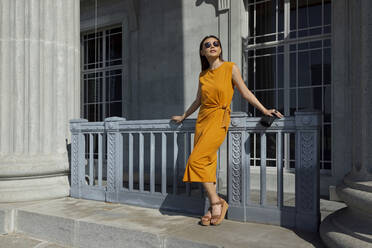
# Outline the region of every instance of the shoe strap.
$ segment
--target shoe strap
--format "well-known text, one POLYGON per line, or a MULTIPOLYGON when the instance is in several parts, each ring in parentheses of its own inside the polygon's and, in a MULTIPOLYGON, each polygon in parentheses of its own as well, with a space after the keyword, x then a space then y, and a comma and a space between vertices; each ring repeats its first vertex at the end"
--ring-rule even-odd
POLYGON ((222 207, 223 203, 224 200, 220 198, 221 199, 217 202, 209 204, 212 206, 217 205, 221 205, 222 207))
POLYGON ((222 205, 222 202, 220 201, 218 202, 209 204, 212 206, 218 205, 222 205))
MULTIPOLYGON (((211 217, 210 217, 206 215, 205 215, 203 216, 202 217, 202 218, 207 219, 207 217, 209 221, 211 217)), ((212 207, 209 207, 208 210, 209 211, 210 211, 212 215, 212 207)))

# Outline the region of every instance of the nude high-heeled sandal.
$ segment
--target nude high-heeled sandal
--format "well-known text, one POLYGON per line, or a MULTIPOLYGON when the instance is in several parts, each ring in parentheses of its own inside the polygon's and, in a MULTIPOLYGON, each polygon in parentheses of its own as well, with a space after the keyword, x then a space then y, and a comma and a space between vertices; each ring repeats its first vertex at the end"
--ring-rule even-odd
MULTIPOLYGON (((210 225, 211 217, 212 216, 207 216, 205 215, 201 217, 201 219, 200 224, 204 226, 208 226, 210 225)), ((212 215, 212 208, 213 207, 209 207, 208 211, 210 211, 212 215)))
POLYGON ((212 215, 211 219, 210 220, 210 224, 213 225, 217 226, 218 225, 222 222, 225 217, 227 210, 229 205, 227 203, 224 199, 220 198, 220 201, 215 203, 211 204, 211 206, 216 205, 221 205, 221 214, 219 215, 212 215))

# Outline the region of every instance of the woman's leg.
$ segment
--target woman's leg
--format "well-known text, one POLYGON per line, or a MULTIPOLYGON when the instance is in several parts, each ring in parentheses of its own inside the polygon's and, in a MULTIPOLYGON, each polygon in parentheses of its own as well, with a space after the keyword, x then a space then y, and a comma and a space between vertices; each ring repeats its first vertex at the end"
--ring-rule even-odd
MULTIPOLYGON (((208 183, 203 183, 203 185, 207 193, 209 200, 210 204, 218 202, 220 199, 216 191, 216 183, 206 182, 208 183)), ((207 216, 214 215, 220 215, 221 213, 221 205, 213 205, 212 209, 212 213, 209 213, 209 210, 208 213, 206 214, 207 216)))

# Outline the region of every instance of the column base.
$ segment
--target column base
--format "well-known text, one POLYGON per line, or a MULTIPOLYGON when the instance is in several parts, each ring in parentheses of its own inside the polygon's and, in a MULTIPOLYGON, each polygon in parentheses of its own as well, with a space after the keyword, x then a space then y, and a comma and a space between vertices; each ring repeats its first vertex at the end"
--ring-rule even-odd
POLYGON ((336 190, 339 197, 346 203, 348 207, 337 211, 324 219, 320 226, 320 235, 324 243, 330 248, 351 248, 368 247, 372 248, 372 192, 370 190, 369 186, 371 182, 358 182, 354 181, 350 182, 349 177, 346 177, 343 184, 337 187, 336 190))
POLYGON ((67 156, 67 154, 53 154, 49 155, 39 155, 27 156, 23 155, 14 156, 0 157, 0 203, 41 200, 57 198, 68 196, 70 193, 70 189, 68 177, 69 167, 67 156))
POLYGON ((14 180, 4 181, 0 181, 0 203, 18 202, 25 201, 30 201, 50 199, 64 197, 69 195, 69 182, 67 176, 56 176, 54 177, 43 177, 27 179, 14 180))
POLYGON ((367 216, 367 217, 360 214, 351 213, 353 212, 348 207, 337 211, 324 219, 320 226, 320 235, 323 242, 330 248, 372 248, 372 233, 371 229, 372 223, 372 218, 367 216))

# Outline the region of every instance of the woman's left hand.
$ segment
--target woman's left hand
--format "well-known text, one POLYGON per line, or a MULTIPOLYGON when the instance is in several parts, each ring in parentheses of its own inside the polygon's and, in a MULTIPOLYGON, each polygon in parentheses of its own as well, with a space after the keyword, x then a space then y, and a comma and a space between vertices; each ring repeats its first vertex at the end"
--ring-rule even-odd
POLYGON ((262 114, 270 116, 274 116, 274 115, 279 118, 283 118, 284 117, 278 110, 274 109, 271 109, 267 110, 262 114))

